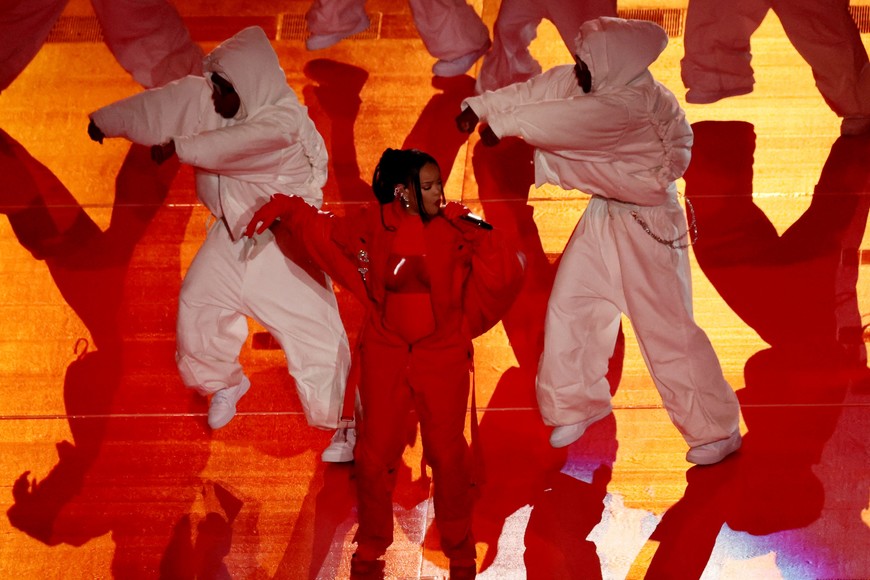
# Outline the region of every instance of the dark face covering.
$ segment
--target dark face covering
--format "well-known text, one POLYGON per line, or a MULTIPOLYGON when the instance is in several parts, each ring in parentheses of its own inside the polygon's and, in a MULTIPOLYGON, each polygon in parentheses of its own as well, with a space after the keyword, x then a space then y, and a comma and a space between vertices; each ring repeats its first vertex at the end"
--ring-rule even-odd
POLYGON ((574 69, 580 88, 586 93, 590 93, 592 84, 591 73, 587 65, 580 58, 575 56, 575 65, 574 69))
POLYGON ((239 110, 240 104, 240 99, 232 84, 214 72, 211 76, 213 90, 212 95, 212 100, 214 104, 215 110, 218 114, 227 119, 233 118, 239 110))

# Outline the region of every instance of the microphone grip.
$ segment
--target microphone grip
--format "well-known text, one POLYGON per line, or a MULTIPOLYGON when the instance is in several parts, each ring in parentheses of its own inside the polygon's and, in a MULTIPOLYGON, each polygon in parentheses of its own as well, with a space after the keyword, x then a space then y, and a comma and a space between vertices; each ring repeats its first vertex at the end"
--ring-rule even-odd
POLYGON ((493 226, 479 217, 469 213, 464 215, 460 216, 460 218, 483 229, 488 230, 492 230, 493 226))

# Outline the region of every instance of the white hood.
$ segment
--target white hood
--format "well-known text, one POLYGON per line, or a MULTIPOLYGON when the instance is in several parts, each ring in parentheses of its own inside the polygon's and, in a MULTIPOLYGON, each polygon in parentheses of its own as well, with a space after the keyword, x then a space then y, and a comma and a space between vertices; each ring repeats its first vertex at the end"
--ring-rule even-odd
POLYGON ((255 115, 265 107, 273 105, 286 98, 290 98, 298 102, 295 94, 286 82, 286 76, 270 43, 262 28, 254 26, 244 29, 212 50, 203 60, 203 68, 206 78, 213 72, 228 80, 234 87, 241 100, 241 107, 233 120, 240 121, 255 115))
POLYGON ((648 68, 664 50, 669 40, 664 30, 653 22, 606 17, 602 17, 583 23, 575 40, 575 55, 585 62, 589 68, 592 78, 592 92, 606 92, 610 89, 617 90, 643 77, 644 81, 649 75, 648 68))

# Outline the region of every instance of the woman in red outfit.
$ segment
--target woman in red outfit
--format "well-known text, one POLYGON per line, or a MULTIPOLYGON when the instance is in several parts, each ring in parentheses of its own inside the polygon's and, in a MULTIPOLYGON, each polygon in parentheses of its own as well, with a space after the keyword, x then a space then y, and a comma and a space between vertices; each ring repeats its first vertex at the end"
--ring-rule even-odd
POLYGON ((384 567, 378 560, 393 542, 392 492, 406 441, 403 431, 406 416, 413 408, 419 419, 425 459, 432 470, 435 516, 443 550, 450 560, 451 578, 474 578, 476 571, 474 542, 471 531, 472 501, 468 446, 464 433, 472 358, 472 340, 496 323, 515 298, 522 280, 522 257, 506 237, 467 219, 468 209, 456 202, 445 203, 439 166, 433 157, 419 150, 386 150, 375 170, 372 185, 377 201, 355 214, 341 218, 317 210, 298 197, 277 194, 253 217, 247 235, 271 226, 286 253, 298 256, 300 248, 319 267, 369 305, 359 343, 361 416, 355 455, 359 521, 352 570, 356 575, 384 567))

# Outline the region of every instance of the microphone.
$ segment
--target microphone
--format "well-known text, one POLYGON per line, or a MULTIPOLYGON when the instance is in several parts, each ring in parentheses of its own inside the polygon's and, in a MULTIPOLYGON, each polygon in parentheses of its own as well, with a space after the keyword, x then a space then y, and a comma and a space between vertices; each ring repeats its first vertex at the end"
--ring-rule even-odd
POLYGON ((485 230, 492 230, 493 226, 478 216, 471 213, 460 216, 460 218, 485 230))

